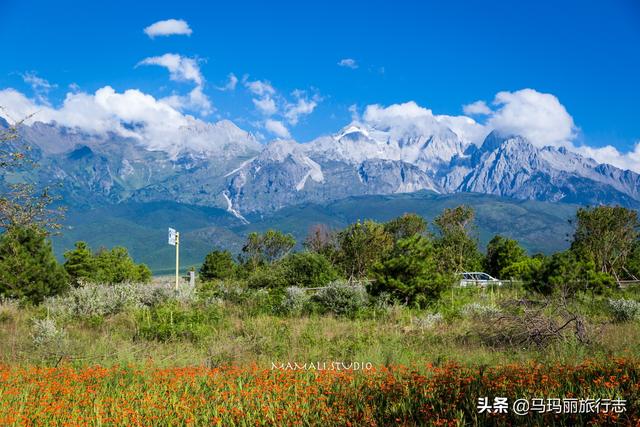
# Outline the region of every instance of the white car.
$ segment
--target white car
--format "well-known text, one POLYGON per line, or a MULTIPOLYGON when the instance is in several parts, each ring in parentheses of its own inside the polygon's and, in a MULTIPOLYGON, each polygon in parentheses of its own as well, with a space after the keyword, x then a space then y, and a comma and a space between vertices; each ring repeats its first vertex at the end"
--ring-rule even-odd
POLYGON ((502 281, 491 276, 486 273, 482 272, 463 272, 457 274, 460 276, 459 285, 460 287, 477 286, 482 287, 486 287, 492 285, 502 286, 502 281))

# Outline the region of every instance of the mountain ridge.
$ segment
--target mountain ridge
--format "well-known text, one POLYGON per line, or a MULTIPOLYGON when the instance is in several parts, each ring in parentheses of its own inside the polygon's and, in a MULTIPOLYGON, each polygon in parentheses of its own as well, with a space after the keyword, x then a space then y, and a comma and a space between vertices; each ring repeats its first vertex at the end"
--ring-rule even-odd
MULTIPOLYGON (((89 133, 49 123, 36 122, 21 127, 21 139, 34 148, 33 155, 40 165, 37 171, 23 171, 26 180, 49 185, 59 183, 63 199, 72 206, 90 207, 108 203, 169 201, 224 209, 241 220, 253 213, 266 214, 294 205, 308 203, 327 203, 353 196, 397 194, 428 190, 445 194, 469 192, 498 195, 516 199, 587 204, 615 203, 631 207, 640 207, 640 175, 595 161, 561 147, 539 147, 520 135, 504 135, 492 130, 479 146, 459 136, 445 124, 435 121, 428 130, 409 124, 379 128, 354 121, 335 134, 322 136, 306 143, 283 139, 260 144, 255 137, 227 119, 214 123, 182 128, 176 146, 170 149, 159 149, 155 144, 112 133, 89 133)), ((145 124, 128 124, 134 128, 145 124)))

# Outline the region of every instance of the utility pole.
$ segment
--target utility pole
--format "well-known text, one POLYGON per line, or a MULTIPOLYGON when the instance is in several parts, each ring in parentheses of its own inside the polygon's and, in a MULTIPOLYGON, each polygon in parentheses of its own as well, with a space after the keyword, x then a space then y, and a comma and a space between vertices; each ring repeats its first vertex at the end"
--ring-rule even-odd
POLYGON ((175 246, 176 250, 176 260, 175 281, 175 289, 177 290, 179 286, 179 232, 172 228, 168 228, 168 244, 175 246))
POLYGON ((176 231, 176 245, 175 243, 176 251, 176 264, 175 283, 175 289, 178 290, 179 284, 179 253, 180 233, 176 231))

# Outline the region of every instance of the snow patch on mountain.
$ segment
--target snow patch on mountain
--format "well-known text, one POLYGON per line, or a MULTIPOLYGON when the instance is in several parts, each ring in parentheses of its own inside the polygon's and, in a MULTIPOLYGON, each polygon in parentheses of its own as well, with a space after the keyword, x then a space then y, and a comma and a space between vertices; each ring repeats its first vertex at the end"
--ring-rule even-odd
POLYGON ((256 158, 254 157, 251 158, 241 163, 240 166, 234 169, 230 172, 224 175, 225 178, 230 176, 238 172, 248 165, 249 164, 256 158))
POLYGON ((240 214, 240 212, 233 207, 233 203, 229 197, 228 191, 223 191, 222 194, 227 204, 227 211, 229 212, 237 218, 241 220, 244 224, 249 224, 249 222, 244 216, 240 214))

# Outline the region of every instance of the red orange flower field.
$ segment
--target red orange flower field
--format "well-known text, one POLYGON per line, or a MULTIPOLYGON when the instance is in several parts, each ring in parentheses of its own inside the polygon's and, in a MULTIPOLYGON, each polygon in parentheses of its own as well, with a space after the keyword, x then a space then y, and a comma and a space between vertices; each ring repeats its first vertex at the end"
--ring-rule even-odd
POLYGON ((152 426, 156 425, 197 426, 344 425, 348 426, 365 425, 377 426, 398 425, 484 425, 499 424, 560 425, 605 424, 636 425, 640 424, 640 362, 620 359, 607 362, 587 362, 576 366, 508 365, 496 367, 470 367, 451 364, 436 366, 377 368, 367 371, 339 371, 321 370, 301 371, 264 369, 256 366, 215 368, 193 367, 178 368, 132 367, 26 367, 0 366, 0 426, 152 426), (478 398, 504 396, 510 399, 539 397, 623 399, 627 402, 623 413, 562 414, 544 413, 517 415, 512 412, 497 414, 478 413, 478 398))

